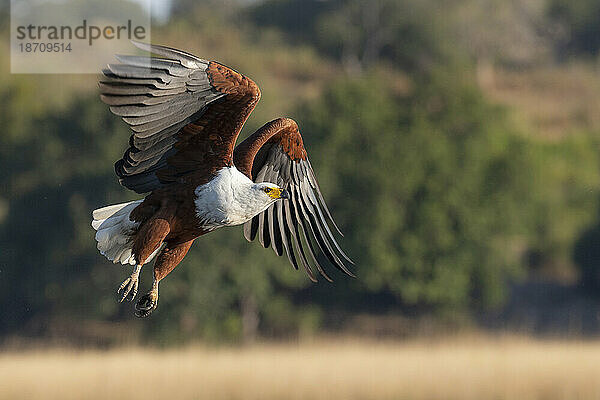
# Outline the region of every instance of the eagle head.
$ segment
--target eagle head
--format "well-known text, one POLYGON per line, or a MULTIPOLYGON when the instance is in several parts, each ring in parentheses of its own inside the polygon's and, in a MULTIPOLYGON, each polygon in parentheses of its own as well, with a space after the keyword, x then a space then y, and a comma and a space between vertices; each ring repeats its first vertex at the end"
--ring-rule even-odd
POLYGON ((258 183, 254 185, 254 190, 261 194, 259 195, 268 200, 269 203, 275 200, 282 199, 289 199, 290 197, 288 191, 272 183, 262 182, 263 183, 258 183))

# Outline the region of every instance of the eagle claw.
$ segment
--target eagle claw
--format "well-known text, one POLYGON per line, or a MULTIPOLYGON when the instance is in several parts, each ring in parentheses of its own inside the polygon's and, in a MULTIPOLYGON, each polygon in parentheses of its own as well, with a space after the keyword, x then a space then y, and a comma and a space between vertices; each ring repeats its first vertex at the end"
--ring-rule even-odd
POLYGON ((118 295, 122 291, 124 291, 122 296, 119 302, 123 302, 125 300, 132 301, 136 296, 138 291, 139 279, 139 274, 142 267, 137 265, 131 276, 126 279, 120 286, 117 291, 118 295))
POLYGON ((147 317, 156 309, 158 301, 158 295, 157 291, 152 290, 140 298, 137 302, 135 306, 136 311, 134 316, 141 318, 147 317))

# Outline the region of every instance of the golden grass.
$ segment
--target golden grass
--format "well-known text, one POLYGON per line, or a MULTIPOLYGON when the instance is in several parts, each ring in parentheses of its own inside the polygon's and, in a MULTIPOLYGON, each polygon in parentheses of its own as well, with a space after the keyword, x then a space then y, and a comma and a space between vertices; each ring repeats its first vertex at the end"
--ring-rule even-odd
POLYGON ((106 351, 47 350, 24 352, 8 351, 0 355, 0 399, 7 399, 199 399, 364 399, 458 399, 462 400, 509 399, 527 400, 600 399, 600 342, 564 342, 505 339, 467 339, 424 342, 381 342, 354 340, 321 341, 291 345, 262 344, 241 348, 214 348, 196 346, 173 350, 150 350, 137 348, 106 351))

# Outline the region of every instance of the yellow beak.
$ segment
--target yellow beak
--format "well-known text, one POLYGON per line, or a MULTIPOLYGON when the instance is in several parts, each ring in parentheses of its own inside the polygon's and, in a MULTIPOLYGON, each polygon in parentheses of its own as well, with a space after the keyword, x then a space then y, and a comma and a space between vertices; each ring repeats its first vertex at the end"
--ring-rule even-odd
POLYGON ((271 198, 276 199, 288 199, 290 198, 288 190, 276 188, 271 190, 268 194, 271 198))

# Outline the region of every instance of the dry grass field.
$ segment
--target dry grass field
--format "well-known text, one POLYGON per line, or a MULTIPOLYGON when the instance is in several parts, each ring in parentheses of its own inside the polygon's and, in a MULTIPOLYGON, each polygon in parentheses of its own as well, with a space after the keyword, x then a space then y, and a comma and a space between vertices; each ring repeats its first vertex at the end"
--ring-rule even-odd
POLYGON ((514 399, 525 400, 600 399, 600 341, 577 342, 541 341, 518 338, 482 339, 461 338, 441 341, 379 342, 360 340, 323 340, 298 344, 259 344, 243 348, 194 346, 179 349, 163 350, 134 348, 106 351, 42 350, 25 352, 5 351, 0 356, 0 399, 147 399, 245 399, 326 399, 487 400, 514 399))

